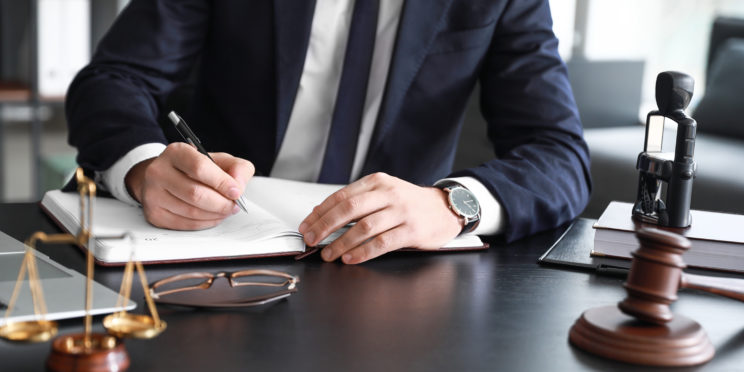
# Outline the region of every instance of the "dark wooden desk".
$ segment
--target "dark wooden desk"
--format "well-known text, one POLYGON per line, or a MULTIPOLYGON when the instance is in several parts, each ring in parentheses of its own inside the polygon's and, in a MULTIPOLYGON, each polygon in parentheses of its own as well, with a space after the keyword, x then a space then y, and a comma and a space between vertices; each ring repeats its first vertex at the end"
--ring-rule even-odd
MULTIPOLYGON (((153 341, 127 340, 126 345, 132 360, 131 371, 256 371, 279 370, 308 371, 470 371, 489 370, 522 371, 639 370, 633 366, 605 360, 573 348, 566 339, 573 321, 587 308, 613 303, 623 298, 622 278, 538 266, 536 261, 561 231, 552 231, 504 247, 497 244, 485 253, 432 254, 394 253, 359 266, 322 262, 316 257, 298 263, 288 258, 247 260, 224 263, 154 266, 147 267, 150 281, 178 272, 197 270, 217 271, 244 268, 272 268, 301 276, 300 291, 288 299, 268 306, 241 310, 195 311, 160 308, 161 315, 168 323, 168 329, 153 341)), ((703 294, 683 292, 673 309, 699 321, 707 331, 718 353, 702 370, 744 370, 744 304, 703 294)), ((50 232, 57 230, 34 204, 0 204, 0 229, 22 240, 37 228, 50 232)), ((19 345, 0 341, 0 371, 42 371, 50 343, 19 345)), ((63 264, 83 272, 83 255, 74 247, 48 246, 40 249, 63 264)), ((118 291, 121 269, 97 268, 95 279, 118 291)), ((62 321, 61 334, 82 330, 82 320, 62 321)), ((134 296, 143 312, 142 292, 134 285, 134 296)), ((97 330, 103 330, 97 317, 97 330)))

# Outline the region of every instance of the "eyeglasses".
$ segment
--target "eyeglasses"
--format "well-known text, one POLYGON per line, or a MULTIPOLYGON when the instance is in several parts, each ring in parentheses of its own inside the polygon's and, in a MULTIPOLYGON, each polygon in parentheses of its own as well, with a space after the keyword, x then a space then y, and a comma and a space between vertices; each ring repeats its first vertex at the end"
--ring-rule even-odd
POLYGON ((259 270, 245 270, 234 272, 220 272, 216 273, 202 272, 183 273, 158 280, 150 285, 149 292, 156 303, 164 304, 197 307, 246 307, 260 305, 286 298, 296 291, 300 278, 280 271, 257 269, 259 270), (227 280, 216 280, 222 278, 227 280))

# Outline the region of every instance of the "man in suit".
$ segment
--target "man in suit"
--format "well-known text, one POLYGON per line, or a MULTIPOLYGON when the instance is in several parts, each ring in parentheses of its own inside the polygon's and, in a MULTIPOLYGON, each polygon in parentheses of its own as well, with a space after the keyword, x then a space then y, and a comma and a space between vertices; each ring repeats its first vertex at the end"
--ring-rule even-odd
POLYGON ((171 229, 199 229, 214 226, 237 210, 234 203, 254 173, 313 182, 349 184, 314 209, 298 228, 312 247, 337 228, 356 220, 355 226, 321 252, 324 259, 358 263, 402 247, 437 248, 465 230, 486 235, 501 234, 509 241, 562 224, 578 215, 587 202, 590 188, 588 152, 563 63, 559 57, 547 0, 220 0, 132 0, 100 44, 90 64, 78 74, 68 93, 67 108, 71 144, 79 148, 78 164, 93 172, 118 199, 142 205, 149 223, 171 229), (464 108, 477 80, 481 85, 481 104, 496 157, 477 167, 451 172, 464 108), (183 114, 206 147, 214 152, 215 164, 186 144, 169 141, 157 121, 166 115, 165 99, 194 67, 198 65, 196 89, 190 112, 183 114), (468 215, 466 209, 480 210, 479 215, 468 215))

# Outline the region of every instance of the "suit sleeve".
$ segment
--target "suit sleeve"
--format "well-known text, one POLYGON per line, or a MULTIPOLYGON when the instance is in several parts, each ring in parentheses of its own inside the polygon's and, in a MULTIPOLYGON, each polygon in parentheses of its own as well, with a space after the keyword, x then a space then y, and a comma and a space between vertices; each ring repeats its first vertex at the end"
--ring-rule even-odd
POLYGON ((186 79, 202 48, 207 31, 209 10, 205 0, 132 0, 100 43, 89 65, 79 72, 69 88, 66 103, 66 112, 69 129, 69 142, 78 149, 78 164, 89 170, 104 171, 133 148, 148 143, 166 143, 166 139, 158 124, 158 116, 164 100, 176 84, 186 79))
POLYGON ((480 77, 482 113, 488 124, 487 132, 496 152, 496 158, 477 167, 457 172, 453 176, 469 176, 478 179, 501 202, 506 218, 504 234, 507 241, 512 241, 533 233, 556 227, 578 216, 587 204, 591 189, 588 149, 583 137, 581 124, 568 80, 565 66, 557 52, 558 41, 552 31, 552 21, 547 0, 513 0, 508 5, 498 22, 489 51, 485 59, 480 77))

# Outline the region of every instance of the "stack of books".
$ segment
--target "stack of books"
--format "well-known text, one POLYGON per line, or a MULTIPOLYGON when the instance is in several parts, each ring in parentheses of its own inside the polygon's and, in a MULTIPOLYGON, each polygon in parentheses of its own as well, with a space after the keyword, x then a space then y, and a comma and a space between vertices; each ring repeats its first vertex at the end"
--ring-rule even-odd
MULTIPOLYGON (((666 230, 678 233, 689 239, 691 243, 691 249, 684 254, 683 258, 688 266, 700 268, 744 273, 744 215, 692 210, 691 215, 691 226, 687 228, 661 228, 666 230)), ((593 249, 591 253, 593 257, 604 257, 630 259, 632 251, 638 248, 639 244, 635 236, 635 230, 644 227, 660 227, 655 225, 638 222, 632 218, 632 204, 612 201, 594 225, 595 233, 593 249)))

